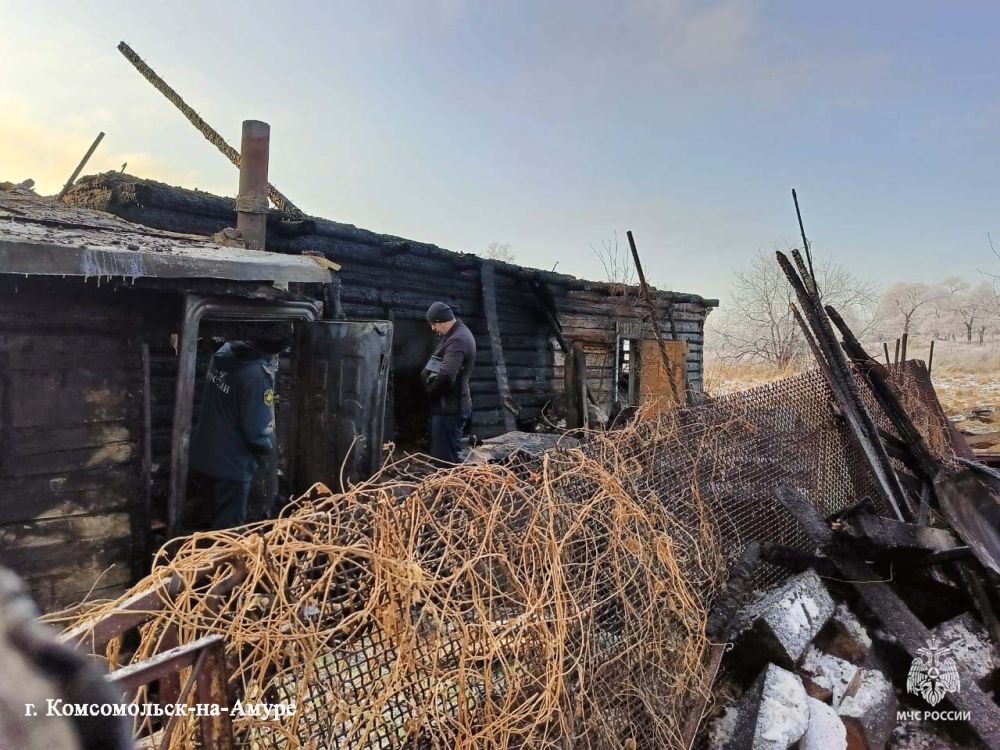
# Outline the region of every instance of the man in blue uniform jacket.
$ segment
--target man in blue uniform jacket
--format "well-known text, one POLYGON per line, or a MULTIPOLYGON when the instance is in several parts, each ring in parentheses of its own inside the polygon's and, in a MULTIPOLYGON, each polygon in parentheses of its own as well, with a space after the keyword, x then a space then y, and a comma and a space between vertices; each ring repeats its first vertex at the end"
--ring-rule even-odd
POLYGON ((213 356, 206 376, 198 420, 192 436, 190 459, 191 469, 207 477, 212 485, 213 507, 213 529, 223 529, 241 525, 246 522, 248 496, 252 478, 266 456, 275 450, 274 415, 274 389, 277 364, 276 355, 283 350, 287 342, 281 339, 260 339, 247 342, 239 341, 227 342, 213 356))
POLYGON ((472 406, 469 379, 474 365, 476 350, 475 340, 471 332, 461 320, 457 320, 452 309, 444 302, 435 302, 428 308, 427 319, 433 332, 442 339, 422 372, 426 392, 430 402, 431 420, 431 455, 440 461, 454 464, 458 463, 463 427, 466 421, 471 418, 472 406))

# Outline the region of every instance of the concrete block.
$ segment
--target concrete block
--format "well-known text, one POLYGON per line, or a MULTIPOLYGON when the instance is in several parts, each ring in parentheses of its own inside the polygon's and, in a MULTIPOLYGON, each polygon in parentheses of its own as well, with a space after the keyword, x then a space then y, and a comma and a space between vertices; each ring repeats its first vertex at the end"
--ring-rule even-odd
POLYGON ((802 738, 808 726, 809 718, 808 698, 799 676, 770 663, 744 696, 738 708, 738 714, 732 737, 725 750, 787 750, 802 738))
POLYGON ((969 612, 935 626, 931 631, 943 645, 951 648, 956 659, 970 670, 978 683, 983 688, 995 671, 1000 668, 1000 650, 995 648, 985 628, 969 612))
POLYGON ((880 671, 862 668, 857 674, 846 695, 841 702, 837 710, 847 730, 848 750, 878 750, 884 747, 896 723, 897 702, 892 684, 880 671))
POLYGON ((818 634, 834 611, 834 603, 825 586, 814 571, 808 570, 769 590, 746 606, 738 615, 735 632, 746 648, 745 653, 757 654, 788 669, 792 669, 813 639, 818 634))
POLYGON ((827 625, 826 630, 829 637, 825 638, 820 645, 823 651, 839 658, 860 666, 864 664, 871 649, 872 641, 867 631, 854 614, 844 603, 839 603, 836 607, 827 625))
POLYGON ((831 706, 809 697, 809 720, 807 730, 799 742, 796 750, 847 750, 847 740, 846 729, 842 720, 831 706))
POLYGON ((857 666, 848 661, 823 652, 810 645, 803 658, 799 668, 804 680, 807 679, 818 688, 825 689, 830 692, 830 702, 833 707, 839 706, 859 670, 857 666))

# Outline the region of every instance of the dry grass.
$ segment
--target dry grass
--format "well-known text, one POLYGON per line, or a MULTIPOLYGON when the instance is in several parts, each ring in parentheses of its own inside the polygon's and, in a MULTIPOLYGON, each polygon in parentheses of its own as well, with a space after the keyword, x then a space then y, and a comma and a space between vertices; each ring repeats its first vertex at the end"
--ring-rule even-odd
POLYGON ((745 390, 789 377, 801 372, 803 368, 796 364, 783 368, 751 363, 737 363, 708 355, 704 364, 704 384, 705 392, 714 397, 745 390))
MULTIPOLYGON (((1000 342, 991 342, 984 345, 936 341, 932 369, 932 377, 939 399, 946 414, 953 415, 968 413, 973 407, 991 406, 1000 411, 1000 342)), ((714 396, 740 391, 794 375, 803 368, 798 364, 784 369, 752 364, 737 364, 709 356, 705 363, 705 392, 714 396)), ((918 340, 910 341, 907 358, 928 361, 929 341, 918 340)), ((882 342, 866 342, 866 348, 873 354, 883 352, 882 342)), ((890 356, 894 355, 894 346, 890 346, 890 356)), ((804 365, 813 366, 811 360, 804 365)))

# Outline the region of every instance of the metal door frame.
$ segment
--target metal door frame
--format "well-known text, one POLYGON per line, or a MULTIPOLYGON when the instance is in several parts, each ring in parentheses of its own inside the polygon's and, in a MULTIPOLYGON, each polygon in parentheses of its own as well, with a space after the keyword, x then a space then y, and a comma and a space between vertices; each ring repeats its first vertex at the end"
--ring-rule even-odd
POLYGON ((170 489, 167 508, 167 538, 173 538, 177 533, 186 497, 190 438, 192 423, 198 335, 201 320, 234 320, 248 322, 286 321, 301 322, 314 322, 321 318, 321 306, 318 302, 308 301, 260 302, 209 297, 192 294, 185 295, 178 355, 178 366, 171 443, 170 489))

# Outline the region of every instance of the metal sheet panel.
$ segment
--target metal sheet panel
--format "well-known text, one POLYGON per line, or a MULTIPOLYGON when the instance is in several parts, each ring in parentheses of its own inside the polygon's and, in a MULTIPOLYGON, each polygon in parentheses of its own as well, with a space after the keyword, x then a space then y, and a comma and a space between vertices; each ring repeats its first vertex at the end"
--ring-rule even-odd
POLYGON ((386 392, 391 359, 393 326, 388 321, 322 321, 303 326, 298 355, 299 366, 297 387, 299 402, 296 431, 294 479, 297 491, 303 491, 316 482, 322 482, 333 488, 340 486, 341 478, 353 482, 370 477, 380 466, 384 428, 386 392))

